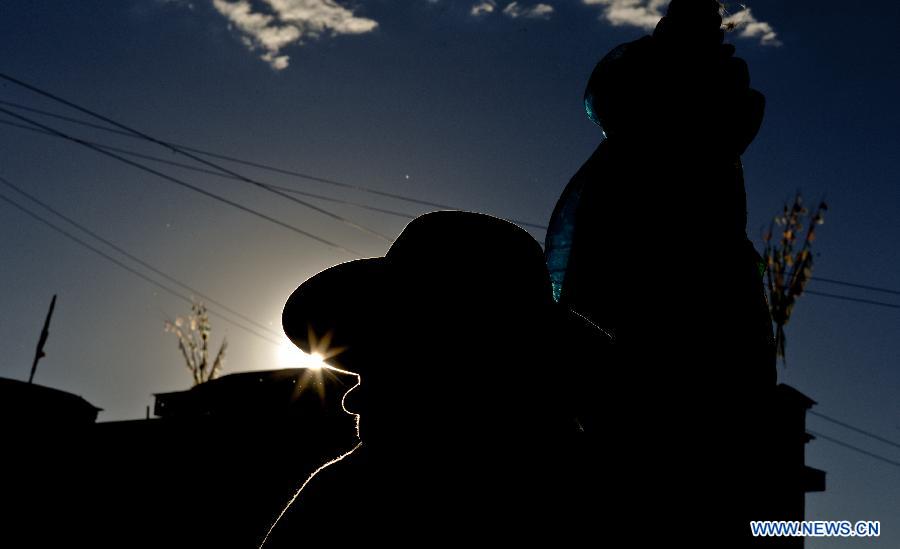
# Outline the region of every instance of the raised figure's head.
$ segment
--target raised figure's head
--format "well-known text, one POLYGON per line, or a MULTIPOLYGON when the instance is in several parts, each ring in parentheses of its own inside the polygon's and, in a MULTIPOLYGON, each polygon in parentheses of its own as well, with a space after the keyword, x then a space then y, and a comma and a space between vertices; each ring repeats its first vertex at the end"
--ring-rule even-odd
POLYGON ((658 24, 653 35, 616 47, 599 62, 591 75, 585 94, 585 108, 589 117, 602 127, 608 138, 650 150, 669 150, 684 147, 700 148, 714 154, 740 156, 753 139, 760 128, 764 110, 764 96, 750 87, 749 71, 744 61, 734 56, 734 47, 725 43, 719 4, 713 0, 672 0, 665 17, 658 24))

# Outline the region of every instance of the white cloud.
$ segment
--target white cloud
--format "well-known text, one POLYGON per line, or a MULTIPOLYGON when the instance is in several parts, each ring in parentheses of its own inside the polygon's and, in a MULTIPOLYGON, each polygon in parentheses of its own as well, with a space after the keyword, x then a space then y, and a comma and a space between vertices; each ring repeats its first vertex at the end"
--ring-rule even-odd
MULTIPOLYGON (((664 14, 670 0, 581 0, 585 5, 602 7, 601 19, 615 26, 631 26, 640 28, 648 31, 653 29, 664 14)), ((781 44, 774 29, 769 23, 757 20, 750 9, 742 5, 742 9, 724 18, 723 24, 733 24, 733 30, 737 32, 739 36, 747 38, 757 38, 762 45, 769 45, 776 46, 781 44)))
POLYGON ((519 2, 515 1, 508 4, 503 10, 503 14, 511 18, 527 18, 536 19, 540 18, 543 19, 548 18, 554 12, 554 8, 547 4, 541 3, 526 7, 519 6, 519 2))
MULTIPOLYGON (((283 70, 289 66, 290 58, 282 50, 291 45, 302 45, 305 41, 330 36, 370 33, 378 27, 378 21, 356 15, 352 9, 344 7, 335 0, 210 0, 214 8, 229 21, 231 27, 240 33, 242 42, 275 70, 283 70)), ((601 10, 600 19, 614 26, 629 26, 651 31, 664 14, 670 0, 580 0, 583 5, 596 7, 601 10)), ((504 2, 498 5, 498 0, 476 0, 470 9, 470 16, 479 17, 500 13, 512 19, 548 19, 556 10, 548 3, 523 4, 518 1, 504 2)), ((750 9, 742 5, 740 11, 725 16, 723 23, 731 28, 740 37, 758 40, 762 45, 775 46, 782 45, 775 30, 768 22, 758 20, 750 9)), ((163 2, 190 4, 189 0, 157 0, 163 2)), ((438 0, 426 0, 433 5, 438 0)))
POLYGON ((281 70, 286 69, 289 65, 289 57, 286 55, 278 55, 272 52, 267 51, 259 57, 265 61, 275 70, 281 70))
POLYGON ((257 8, 248 0, 212 0, 214 8, 225 17, 242 35, 242 40, 249 49, 262 52, 259 57, 276 70, 282 70, 288 67, 290 57, 281 53, 282 49, 291 44, 303 44, 304 39, 316 39, 326 35, 359 34, 370 32, 379 24, 374 20, 356 16, 352 11, 339 5, 335 0, 263 0, 268 9, 265 13, 257 8))
MULTIPOLYGON (((517 0, 506 4, 501 13, 509 18, 546 19, 554 12, 553 6, 544 3, 540 3, 528 6, 521 6, 517 0)), ((478 17, 494 13, 497 9, 497 4, 496 0, 483 0, 471 6, 470 15, 478 17)))
POLYGON ((733 25, 735 30, 743 37, 750 38, 758 38, 762 45, 780 46, 781 42, 778 38, 774 29, 769 23, 757 20, 748 7, 744 7, 743 9, 724 18, 723 23, 727 25, 733 25))
POLYGON ((614 26, 633 26, 648 30, 652 30, 664 14, 664 8, 669 4, 668 0, 582 0, 585 5, 597 5, 605 7, 601 17, 614 26))
POLYGON ((480 3, 473 5, 470 11, 471 15, 476 17, 494 12, 496 5, 492 0, 487 0, 480 3))
POLYGON ((335 34, 360 34, 369 32, 375 29, 379 23, 370 19, 355 16, 352 11, 339 5, 333 0, 264 0, 278 16, 280 20, 292 24, 301 30, 304 36, 318 37, 325 32, 331 32, 335 34))

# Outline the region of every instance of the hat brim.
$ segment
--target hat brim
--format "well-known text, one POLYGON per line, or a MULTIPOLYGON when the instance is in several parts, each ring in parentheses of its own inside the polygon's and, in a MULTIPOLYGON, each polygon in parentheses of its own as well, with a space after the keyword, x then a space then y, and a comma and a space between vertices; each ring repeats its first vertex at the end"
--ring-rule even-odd
MULTIPOLYGON (((365 342, 384 339, 390 327, 402 326, 423 314, 421 309, 409 310, 400 294, 404 290, 397 287, 397 268, 384 258, 373 258, 347 262, 327 269, 305 281, 289 297, 283 310, 282 321, 285 334, 298 348, 309 354, 319 354, 326 357, 338 350, 360 345, 365 342)), ((590 366, 582 360, 602 353, 604 348, 613 343, 610 335, 580 315, 554 302, 547 307, 547 325, 550 330, 550 343, 570 357, 580 357, 575 363, 569 362, 569 368, 577 370, 590 366)), ((343 367, 339 355, 333 365, 343 367)), ((354 364, 356 374, 365 364, 354 364)))
POLYGON ((301 284, 288 298, 282 313, 282 326, 287 337, 305 353, 328 356, 330 349, 345 347, 383 325, 387 317, 395 313, 387 306, 394 292, 394 281, 388 264, 384 258, 371 258, 352 261, 337 265, 319 273, 301 284))
MULTIPOLYGON (((286 336, 305 353, 327 355, 344 347, 350 352, 337 357, 331 364, 357 373, 374 366, 386 342, 400 342, 424 352, 455 346, 470 328, 493 329, 492 323, 508 324, 498 332, 482 335, 513 345, 536 335, 568 357, 597 352, 598 347, 609 343, 609 337, 586 319, 554 301, 542 249, 527 232, 509 222, 481 214, 466 212, 431 212, 409 223, 385 257, 356 260, 333 266, 307 280, 291 294, 283 310, 282 323, 286 336)), ((566 367, 575 369, 597 363, 579 358, 566 367)))

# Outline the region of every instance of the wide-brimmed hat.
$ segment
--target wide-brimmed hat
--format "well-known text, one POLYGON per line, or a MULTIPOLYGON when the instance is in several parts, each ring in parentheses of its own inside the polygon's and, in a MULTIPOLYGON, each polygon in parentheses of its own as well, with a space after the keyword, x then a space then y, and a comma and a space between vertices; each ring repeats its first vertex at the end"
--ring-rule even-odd
MULTIPOLYGON (((292 293, 285 305, 282 320, 285 333, 300 349, 308 353, 321 352, 319 346, 325 337, 330 348, 350 348, 385 339, 387 333, 401 334, 435 319, 463 323, 493 322, 514 331, 516 325, 539 324, 547 340, 563 347, 609 343, 609 337, 584 319, 554 301, 548 272, 540 245, 524 230, 509 222, 488 215, 457 211, 442 211, 426 214, 412 221, 402 232, 384 257, 356 260, 334 266, 310 278, 292 293)), ((356 363, 353 370, 369 370, 376 366, 356 363)))

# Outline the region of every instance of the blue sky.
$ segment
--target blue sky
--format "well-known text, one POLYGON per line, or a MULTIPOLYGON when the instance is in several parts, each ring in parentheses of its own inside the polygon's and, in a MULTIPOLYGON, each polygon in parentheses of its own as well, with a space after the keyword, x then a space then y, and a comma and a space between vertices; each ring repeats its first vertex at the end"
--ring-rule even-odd
MULTIPOLYGON (((594 63, 615 44, 638 38, 659 16, 666 2, 639 0, 548 0, 544 2, 271 0, 247 2, 130 0, 112 3, 86 0, 78 3, 27 2, 6 6, 0 14, 0 70, 164 139, 348 183, 544 224, 563 186, 597 144, 600 132, 583 115, 580 96, 594 63)), ((831 208, 819 235, 816 275, 900 290, 900 199, 897 126, 900 121, 900 7, 894 2, 760 2, 730 6, 738 28, 728 36, 751 66, 753 85, 767 95, 767 115, 760 133, 744 158, 753 239, 797 188, 812 200, 825 196, 831 208)), ((317 271, 353 257, 69 143, 0 125, 0 174, 132 253, 260 323, 279 331, 281 306, 294 287, 317 271)), ((51 335, 36 381, 80 394, 105 410, 101 419, 141 418, 154 393, 183 388, 191 382, 163 320, 186 313, 188 305, 80 248, 1 202, 0 375, 25 379, 45 310, 53 293, 60 294, 51 335)), ((817 410, 895 440, 900 439, 900 310, 808 296, 802 299, 788 328, 788 367, 778 369, 781 378, 820 402, 817 410)), ((808 540, 809 548, 896 547, 900 469, 821 440, 807 446, 807 463, 828 471, 828 492, 807 497, 808 519, 882 519, 883 536, 876 540, 808 540)), ((382 255, 387 243, 322 215, 236 182, 156 164, 159 168, 366 255, 382 255)), ((231 371, 277 367, 279 354, 272 345, 213 316, 214 340, 226 334, 231 346, 226 367, 231 371)), ((429 208, 229 164, 243 174, 271 183, 414 214, 429 208)), ((179 161, 167 150, 32 114, 38 120, 93 140, 179 161)), ((315 202, 376 231, 396 235, 405 220, 349 206, 315 202)), ((811 416, 809 427, 900 462, 899 451, 811 416)), ((0 85, 0 100, 84 117, 7 83, 0 85)), ((900 304, 900 298, 818 283, 810 289, 900 304)), ((41 210, 3 187, 0 193, 41 210)))

